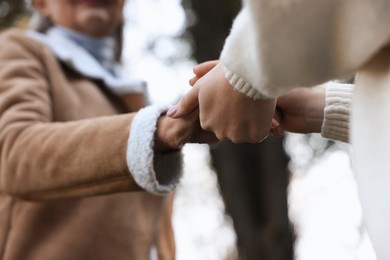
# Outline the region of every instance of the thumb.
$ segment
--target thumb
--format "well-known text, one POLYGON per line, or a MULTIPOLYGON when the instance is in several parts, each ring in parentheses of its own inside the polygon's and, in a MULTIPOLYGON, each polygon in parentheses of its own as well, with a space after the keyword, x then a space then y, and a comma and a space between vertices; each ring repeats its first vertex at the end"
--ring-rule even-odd
POLYGON ((180 118, 188 115, 196 109, 197 109, 199 104, 198 100, 199 88, 198 86, 194 86, 189 92, 182 97, 178 104, 173 107, 167 112, 167 116, 174 118, 180 118))

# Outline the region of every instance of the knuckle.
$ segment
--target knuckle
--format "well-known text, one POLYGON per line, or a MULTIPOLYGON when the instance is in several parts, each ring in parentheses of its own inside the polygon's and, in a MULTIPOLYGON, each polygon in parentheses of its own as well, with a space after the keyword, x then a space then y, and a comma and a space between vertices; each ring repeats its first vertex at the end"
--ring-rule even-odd
POLYGON ((241 139, 237 138, 231 138, 230 141, 235 144, 238 144, 243 143, 245 142, 241 139))
POLYGON ((200 125, 203 130, 214 132, 213 126, 208 122, 210 121, 207 121, 201 118, 200 121, 200 125))
POLYGON ((227 140, 227 138, 226 134, 219 132, 215 133, 214 133, 217 138, 219 141, 223 141, 227 140))
POLYGON ((238 144, 247 142, 247 139, 244 133, 243 135, 241 132, 237 133, 239 132, 234 132, 229 135, 231 137, 229 138, 233 143, 238 144))

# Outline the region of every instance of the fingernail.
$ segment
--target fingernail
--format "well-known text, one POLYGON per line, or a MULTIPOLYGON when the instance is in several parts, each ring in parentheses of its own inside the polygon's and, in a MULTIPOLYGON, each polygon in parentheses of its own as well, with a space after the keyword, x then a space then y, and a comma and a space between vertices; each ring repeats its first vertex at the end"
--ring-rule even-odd
POLYGON ((284 132, 284 131, 279 122, 274 118, 272 119, 272 123, 271 127, 272 131, 275 136, 279 137, 283 136, 284 132))
POLYGON ((189 82, 190 86, 194 86, 195 84, 199 79, 196 75, 194 77, 189 80, 189 82))
POLYGON ((280 124, 277 120, 273 118, 272 121, 272 128, 277 128, 280 124))
POLYGON ((172 117, 176 114, 177 110, 177 108, 178 107, 174 106, 167 111, 167 116, 172 117))
POLYGON ((192 87, 194 85, 195 77, 191 78, 189 81, 189 83, 192 87))

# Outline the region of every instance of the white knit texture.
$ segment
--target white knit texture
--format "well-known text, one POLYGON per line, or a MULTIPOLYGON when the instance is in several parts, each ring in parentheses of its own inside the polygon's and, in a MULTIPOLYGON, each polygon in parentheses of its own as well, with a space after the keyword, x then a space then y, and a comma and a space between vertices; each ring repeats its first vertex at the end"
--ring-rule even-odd
POLYGON ((354 86, 350 84, 329 83, 325 84, 326 91, 324 115, 324 119, 321 131, 321 135, 326 138, 345 142, 349 142, 349 133, 350 117, 352 98, 354 86))
POLYGON ((224 66, 224 73, 225 77, 235 90, 255 100, 262 99, 268 99, 268 97, 267 97, 262 94, 256 89, 254 88, 247 82, 241 77, 234 73, 224 66))
POLYGON ((127 154, 127 161, 128 167, 136 183, 142 188, 151 193, 158 195, 163 195, 173 190, 179 181, 182 174, 182 156, 181 151, 177 151, 164 153, 154 153, 154 141, 158 118, 168 110, 169 106, 163 105, 153 105, 140 110, 132 121, 131 129, 128 141, 127 154), (156 171, 162 171, 161 177, 162 175, 164 178, 164 183, 160 183, 156 176, 157 176, 156 171))

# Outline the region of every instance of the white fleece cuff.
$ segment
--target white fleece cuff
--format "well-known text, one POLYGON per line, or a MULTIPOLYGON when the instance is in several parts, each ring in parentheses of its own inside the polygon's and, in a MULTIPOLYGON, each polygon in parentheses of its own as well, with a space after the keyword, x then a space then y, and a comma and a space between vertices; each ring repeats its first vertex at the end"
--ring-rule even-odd
POLYGON ((321 131, 321 135, 326 138, 345 142, 349 142, 349 131, 350 115, 352 98, 354 86, 350 84, 328 83, 324 85, 326 89, 326 94, 324 114, 324 119, 321 131))
POLYGON ((131 129, 128 141, 127 154, 127 161, 128 167, 136 183, 142 188, 151 193, 158 195, 163 195, 173 190, 179 181, 182 174, 182 154, 180 150, 163 153, 154 153, 154 141, 158 118, 168 110, 169 106, 165 105, 153 105, 140 110, 134 118, 131 125, 131 129))

